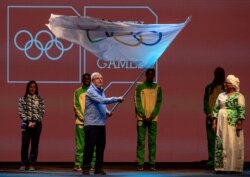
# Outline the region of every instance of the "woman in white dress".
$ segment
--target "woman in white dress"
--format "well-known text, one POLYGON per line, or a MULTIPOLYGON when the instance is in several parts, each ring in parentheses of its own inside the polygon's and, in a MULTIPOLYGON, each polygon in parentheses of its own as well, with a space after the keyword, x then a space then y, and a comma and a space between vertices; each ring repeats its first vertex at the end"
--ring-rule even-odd
POLYGON ((245 118, 245 100, 243 95, 239 91, 239 84, 240 82, 238 78, 233 75, 228 75, 224 84, 225 92, 221 93, 217 98, 213 113, 214 120, 213 121, 213 129, 216 133, 215 152, 215 164, 214 168, 216 173, 226 172, 241 173, 243 172, 244 158, 244 138, 242 126, 243 121, 245 118))

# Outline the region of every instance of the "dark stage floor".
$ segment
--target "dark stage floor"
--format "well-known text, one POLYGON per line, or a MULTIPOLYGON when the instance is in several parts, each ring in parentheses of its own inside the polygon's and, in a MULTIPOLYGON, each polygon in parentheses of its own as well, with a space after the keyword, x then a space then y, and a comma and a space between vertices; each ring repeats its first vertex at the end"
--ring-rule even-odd
MULTIPOLYGON (((205 177, 216 176, 222 177, 229 176, 250 176, 250 163, 245 163, 245 168, 243 174, 215 174, 214 171, 207 168, 204 162, 184 163, 157 163, 159 171, 153 172, 148 170, 147 165, 145 166, 145 170, 141 172, 136 171, 136 163, 120 163, 122 162, 117 163, 111 162, 113 163, 105 163, 104 167, 106 172, 108 176, 122 176, 126 177, 126 176, 157 177, 169 176, 170 177, 197 177, 201 176, 205 177)), ((82 176, 81 172, 73 172, 73 163, 54 163, 50 162, 48 163, 42 162, 38 163, 36 167, 36 171, 19 171, 20 164, 15 162, 0 162, 0 177, 77 177, 82 176)), ((92 170, 91 172, 91 176, 94 176, 92 170)))

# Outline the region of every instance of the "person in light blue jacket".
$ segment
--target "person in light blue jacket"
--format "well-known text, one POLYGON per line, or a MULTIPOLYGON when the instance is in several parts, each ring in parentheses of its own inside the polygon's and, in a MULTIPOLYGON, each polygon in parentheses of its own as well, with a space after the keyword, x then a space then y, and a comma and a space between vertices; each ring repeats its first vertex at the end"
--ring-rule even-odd
POLYGON ((108 117, 110 117, 112 113, 107 109, 106 104, 110 104, 124 101, 123 97, 112 97, 106 98, 103 89, 103 78, 101 74, 95 71, 91 76, 91 84, 86 93, 85 112, 84 114, 85 118, 84 128, 85 134, 85 145, 84 149, 85 155, 83 159, 82 171, 83 175, 89 175, 94 148, 96 147, 96 159, 95 174, 105 175, 107 173, 103 169, 103 164, 104 152, 106 141, 106 131, 105 127, 106 123, 108 117))

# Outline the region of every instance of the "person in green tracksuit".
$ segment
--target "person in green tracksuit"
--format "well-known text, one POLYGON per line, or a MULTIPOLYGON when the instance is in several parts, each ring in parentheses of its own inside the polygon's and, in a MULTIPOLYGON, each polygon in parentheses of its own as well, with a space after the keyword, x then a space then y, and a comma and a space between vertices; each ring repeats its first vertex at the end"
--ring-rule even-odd
MULTIPOLYGON (((75 143, 76 147, 75 152, 75 162, 74 171, 82 171, 82 167, 81 169, 84 152, 84 140, 85 136, 84 129, 84 116, 85 102, 85 98, 86 92, 90 85, 90 74, 88 73, 86 73, 82 75, 82 83, 83 85, 74 91, 74 103, 75 123, 75 143)), ((95 163, 95 153, 94 153, 91 165, 94 169, 95 163)))
POLYGON ((218 95, 223 92, 223 84, 225 80, 225 73, 223 68, 221 67, 217 67, 214 72, 214 78, 212 82, 205 87, 205 91, 203 101, 203 108, 204 112, 206 115, 206 127, 208 151, 208 156, 207 165, 209 168, 213 168, 214 167, 215 149, 215 134, 212 129, 212 114, 218 95))
POLYGON ((162 101, 162 90, 160 86, 154 82, 155 72, 155 68, 150 68, 146 70, 146 80, 142 83, 137 85, 135 95, 135 103, 137 122, 137 166, 137 171, 144 171, 144 163, 145 141, 146 133, 148 130, 148 145, 149 151, 148 158, 150 166, 150 170, 154 171, 157 170, 155 166, 156 158, 156 144, 157 128, 158 116, 160 109, 162 101))

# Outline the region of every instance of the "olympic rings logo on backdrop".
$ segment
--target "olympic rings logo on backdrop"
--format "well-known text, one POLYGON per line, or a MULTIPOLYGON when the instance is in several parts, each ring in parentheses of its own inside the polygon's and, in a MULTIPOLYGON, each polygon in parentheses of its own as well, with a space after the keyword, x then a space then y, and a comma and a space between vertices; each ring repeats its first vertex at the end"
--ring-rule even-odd
POLYGON ((14 41, 16 47, 20 50, 24 52, 26 57, 29 59, 34 61, 40 59, 44 53, 46 55, 48 59, 55 61, 59 59, 63 56, 64 52, 69 50, 73 47, 73 43, 71 43, 66 49, 64 46, 62 42, 60 41, 55 37, 48 31, 46 30, 42 30, 38 32, 35 36, 35 37, 27 30, 20 30, 15 34, 14 41), (23 35, 24 35, 27 34, 30 39, 27 41, 26 42, 24 46, 20 46, 17 41, 23 35), (31 54, 29 54, 29 50, 35 46, 39 51, 40 49, 40 53, 36 56, 31 56, 31 54), (60 51, 58 55, 56 56, 52 56, 49 54, 49 50, 52 49, 53 45, 54 46, 60 51), (44 44, 38 39, 40 35, 44 35, 44 34, 49 36, 50 40, 48 41, 44 44))
POLYGON ((162 37, 162 32, 153 31, 149 31, 151 34, 152 32, 154 36, 155 34, 155 41, 146 41, 143 37, 143 33, 146 33, 144 32, 139 32, 135 33, 131 32, 132 33, 127 33, 116 35, 115 36, 115 32, 109 32, 111 33, 105 32, 105 34, 102 38, 96 39, 96 40, 91 37, 90 32, 89 30, 86 30, 86 34, 88 39, 91 43, 94 43, 99 42, 107 38, 108 37, 112 37, 118 42, 124 45, 125 45, 133 47, 138 46, 142 44, 148 46, 152 46, 157 44, 161 41, 162 37), (122 37, 130 37, 136 42, 132 43, 128 43, 127 41, 122 41, 122 37))

